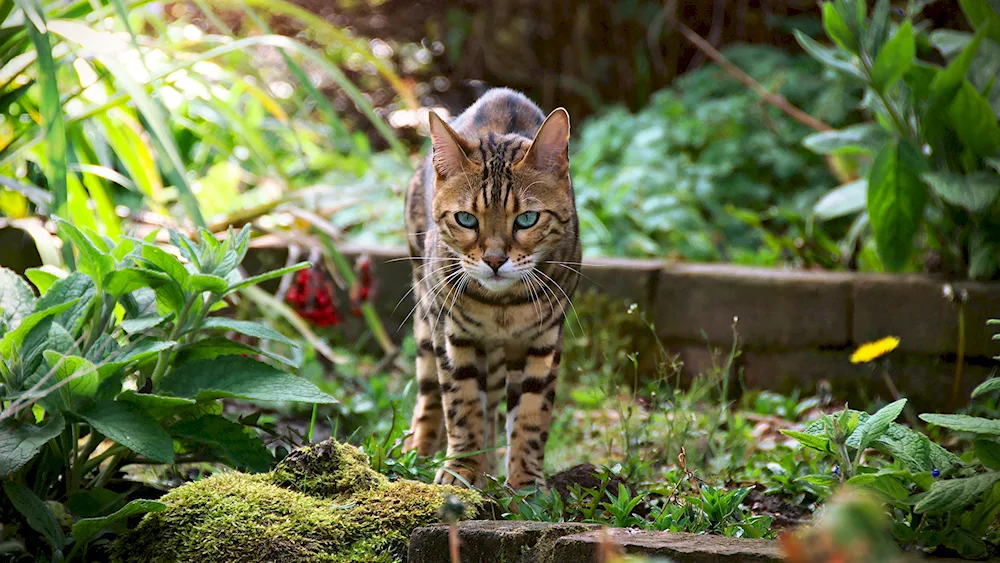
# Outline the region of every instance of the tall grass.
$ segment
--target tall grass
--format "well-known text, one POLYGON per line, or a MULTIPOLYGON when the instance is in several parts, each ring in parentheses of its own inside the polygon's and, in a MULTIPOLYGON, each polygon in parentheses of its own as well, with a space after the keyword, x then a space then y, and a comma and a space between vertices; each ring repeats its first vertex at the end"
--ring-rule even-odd
MULTIPOLYGON (((349 58, 363 61, 408 104, 415 106, 415 99, 387 62, 373 56, 366 42, 283 0, 196 0, 202 25, 195 25, 193 5, 184 4, 186 13, 164 12, 171 4, 141 0, 0 0, 0 222, 32 215, 65 217, 81 228, 116 238, 138 222, 167 223, 190 229, 224 230, 230 224, 252 222, 287 207, 306 207, 328 220, 333 210, 351 220, 351 200, 363 206, 367 199, 344 189, 344 174, 366 186, 372 153, 367 137, 351 130, 321 91, 320 83, 341 89, 386 141, 395 170, 408 171, 407 151, 343 68, 349 58), (269 24, 276 15, 296 21, 303 29, 303 41, 272 33, 269 24), (238 35, 224 22, 238 22, 238 35)), ((64 244, 61 261, 45 251, 46 261, 72 262, 70 244, 64 244)), ((45 229, 31 230, 40 247, 57 246, 45 239, 45 229)), ((375 335, 383 332, 377 318, 368 319, 375 335)), ((281 218, 270 217, 266 224, 281 224, 281 218)))

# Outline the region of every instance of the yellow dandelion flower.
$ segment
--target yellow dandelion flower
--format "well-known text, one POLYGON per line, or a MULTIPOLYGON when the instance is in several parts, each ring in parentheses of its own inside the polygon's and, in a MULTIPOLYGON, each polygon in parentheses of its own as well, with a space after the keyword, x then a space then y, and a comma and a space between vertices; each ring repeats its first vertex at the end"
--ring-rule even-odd
POLYGON ((870 362, 892 351, 898 347, 900 342, 899 337, 890 336, 878 340, 860 345, 853 353, 850 358, 851 363, 865 363, 870 362))

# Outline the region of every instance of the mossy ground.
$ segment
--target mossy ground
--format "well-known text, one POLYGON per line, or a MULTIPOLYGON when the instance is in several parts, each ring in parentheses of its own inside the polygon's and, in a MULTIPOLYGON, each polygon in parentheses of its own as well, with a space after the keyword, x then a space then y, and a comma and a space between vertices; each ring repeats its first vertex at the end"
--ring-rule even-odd
POLYGON ((465 503, 467 516, 475 517, 483 502, 476 492, 407 481, 391 482, 369 468, 366 456, 355 447, 329 441, 292 453, 270 473, 251 475, 235 472, 221 474, 177 488, 160 499, 168 505, 167 510, 147 515, 137 528, 120 537, 113 546, 111 562, 120 563, 169 563, 195 561, 202 563, 283 561, 293 563, 388 563, 404 560, 411 530, 438 521, 438 511, 446 495, 455 494, 465 503))

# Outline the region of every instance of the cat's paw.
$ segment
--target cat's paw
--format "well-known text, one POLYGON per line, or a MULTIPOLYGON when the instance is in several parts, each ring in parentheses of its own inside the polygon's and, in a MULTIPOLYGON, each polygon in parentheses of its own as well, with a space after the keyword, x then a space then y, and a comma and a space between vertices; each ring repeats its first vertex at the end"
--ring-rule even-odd
POLYGON ((435 478, 434 483, 440 485, 449 485, 464 488, 469 488, 480 487, 484 479, 481 473, 464 466, 456 465, 447 465, 438 470, 435 478))
POLYGON ((508 476, 505 484, 512 489, 516 491, 524 489, 533 488, 543 491, 547 489, 546 479, 542 476, 535 476, 525 473, 515 472, 508 476))

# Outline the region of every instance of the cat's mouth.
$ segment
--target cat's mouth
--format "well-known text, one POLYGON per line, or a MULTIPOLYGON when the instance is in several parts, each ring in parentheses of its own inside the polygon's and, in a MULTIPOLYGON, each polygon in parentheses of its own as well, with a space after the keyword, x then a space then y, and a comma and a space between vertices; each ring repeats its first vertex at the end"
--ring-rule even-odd
POLYGON ((511 277, 498 273, 491 273, 486 276, 475 276, 474 279, 487 290, 495 293, 499 293, 507 291, 520 279, 516 277, 511 277))

